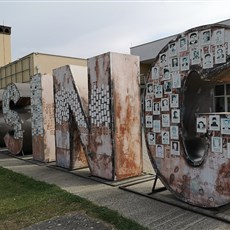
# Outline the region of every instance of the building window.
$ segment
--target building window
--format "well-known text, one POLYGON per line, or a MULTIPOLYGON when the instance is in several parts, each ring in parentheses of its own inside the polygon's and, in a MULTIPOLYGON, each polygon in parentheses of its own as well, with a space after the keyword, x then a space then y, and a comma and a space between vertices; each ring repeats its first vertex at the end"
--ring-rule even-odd
POLYGON ((230 84, 224 84, 222 85, 216 85, 214 91, 214 96, 215 112, 230 112, 230 84))

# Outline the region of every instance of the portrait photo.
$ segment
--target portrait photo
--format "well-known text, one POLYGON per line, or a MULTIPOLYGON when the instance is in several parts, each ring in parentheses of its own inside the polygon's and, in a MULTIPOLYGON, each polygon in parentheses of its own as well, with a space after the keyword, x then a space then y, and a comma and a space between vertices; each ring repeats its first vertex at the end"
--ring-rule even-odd
POLYGON ((153 132, 158 133, 162 132, 161 131, 161 125, 160 120, 153 120, 153 132))
POLYGON ((198 32, 191 32, 189 35, 189 46, 197 46, 198 44, 198 32))
POLYGON ((170 81, 165 81, 164 84, 164 93, 167 94, 171 94, 172 92, 172 82, 170 81))
POLYGON ((153 95, 154 93, 154 87, 153 83, 147 83, 146 90, 147 90, 146 93, 148 95, 153 95))
POLYGON ((148 128, 153 128, 153 117, 150 115, 146 115, 145 118, 145 127, 148 128))
POLYGON ((169 98, 162 98, 161 101, 161 111, 169 111, 169 98))
POLYGON ((162 141, 163 146, 164 145, 168 145, 170 140, 169 139, 169 132, 167 131, 162 131, 161 133, 162 141))
POLYGON ((189 70, 189 56, 182 56, 184 57, 180 57, 180 67, 181 71, 184 71, 189 70))
POLYGON ((205 45, 210 44, 211 40, 211 30, 210 29, 208 30, 201 31, 201 45, 205 45))
POLYGON ((180 109, 172 109, 171 111, 171 115, 172 123, 180 123, 180 109))
POLYGON ((160 115, 160 102, 154 102, 153 105, 153 115, 160 115))
POLYGON ((162 53, 162 55, 161 53, 159 57, 160 59, 160 65, 163 66, 164 66, 168 65, 168 58, 167 53, 162 53))
POLYGON ((155 94, 155 98, 162 98, 163 94, 163 89, 162 85, 155 85, 154 89, 155 93, 154 96, 155 94))
POLYGON ((201 51, 199 47, 192 47, 191 46, 190 51, 191 65, 196 65, 201 63, 201 51))
POLYGON ((215 50, 215 64, 219 64, 227 62, 226 61, 226 51, 224 46, 217 46, 215 50))
POLYGON ((181 77, 179 72, 173 72, 172 75, 172 88, 175 88, 173 89, 177 88, 181 88, 181 77))
POLYGON ((180 156, 180 145, 179 141, 171 141, 171 154, 173 155, 180 156))
POLYGON ((170 126, 170 138, 174 140, 178 140, 179 138, 179 131, 178 126, 170 126))
POLYGON ((212 136, 211 139, 211 151, 213 152, 222 153, 222 137, 212 136))
POLYGON ((156 143, 156 139, 155 141, 156 136, 155 138, 155 133, 151 132, 148 132, 148 144, 151 145, 155 145, 156 143))
POLYGON ((214 67, 213 66, 213 57, 212 53, 205 53, 207 54, 203 54, 203 68, 206 69, 214 67))
POLYGON ((162 114, 162 126, 163 128, 170 127, 170 115, 168 114, 162 114))
POLYGON ((224 37, 225 31, 224 29, 217 29, 219 30, 215 30, 213 33, 214 41, 215 45, 223 45, 225 41, 224 37))
POLYGON ((185 37, 183 37, 179 39, 179 50, 178 48, 179 52, 181 52, 186 51, 188 46, 187 43, 187 38, 185 37))
POLYGON ((152 67, 151 74, 153 80, 158 79, 159 79, 159 67, 152 67))
POLYGON ((170 97, 170 107, 173 108, 178 108, 179 106, 179 95, 177 94, 171 94, 170 97))
POLYGON ((171 70, 174 71, 179 71, 179 58, 178 57, 174 57, 170 59, 171 61, 171 70))
POLYGON ((169 44, 168 43, 169 57, 171 57, 177 55, 177 49, 176 42, 174 42, 169 44))
POLYGON ((220 116, 218 115, 209 115, 209 130, 214 131, 220 131, 220 116))
POLYGON ((149 111, 148 112, 153 110, 152 103, 152 99, 145 99, 145 111, 149 111))
POLYGON ((156 157, 159 158, 164 158, 164 149, 163 145, 157 144, 156 147, 156 157))
POLYGON ((226 118, 221 118, 221 134, 230 135, 230 119, 226 118))
POLYGON ((207 129, 206 118, 202 117, 199 117, 196 119, 197 133, 206 133, 207 131, 207 129))
POLYGON ((162 80, 170 80, 171 78, 171 73, 169 68, 167 67, 166 66, 163 70, 163 75, 162 80))

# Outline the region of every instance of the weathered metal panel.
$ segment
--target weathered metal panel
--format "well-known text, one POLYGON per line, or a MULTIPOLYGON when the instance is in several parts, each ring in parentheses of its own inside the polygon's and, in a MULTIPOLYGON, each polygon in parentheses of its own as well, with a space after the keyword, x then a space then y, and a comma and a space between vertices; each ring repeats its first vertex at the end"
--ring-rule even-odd
POLYGON ((53 85, 53 76, 46 74, 42 75, 38 74, 32 77, 31 82, 31 101, 32 123, 32 135, 33 155, 33 159, 44 162, 48 162, 55 161, 56 157, 55 150, 55 131, 54 108, 54 102, 53 89, 52 91, 53 85))
POLYGON ((30 105, 29 107, 30 101, 30 85, 25 83, 21 84, 17 83, 12 83, 8 85, 3 93, 3 113, 5 121, 8 125, 12 127, 12 128, 4 138, 6 146, 11 153, 16 155, 20 153, 21 151, 26 152, 31 152, 32 148, 31 147, 32 140, 31 139, 31 120, 30 105), (26 142, 23 142, 24 137, 26 140, 26 142))
POLYGON ((142 162, 141 127, 141 121, 140 116, 141 112, 141 108, 140 91, 138 79, 139 77, 139 59, 135 56, 112 53, 111 56, 111 76, 113 84, 113 104, 114 108, 115 132, 114 139, 115 137, 115 176, 117 180, 139 175, 142 171, 142 162))
POLYGON ((107 53, 88 60, 89 88, 89 108, 90 130, 89 144, 88 148, 89 154, 89 160, 91 167, 91 173, 96 176, 111 180, 117 180, 141 174, 142 166, 140 124, 140 98, 138 84, 139 64, 139 59, 134 56, 112 53, 107 53))
POLYGON ((229 172, 230 160, 229 151, 230 133, 222 133, 221 128, 217 131, 210 128, 209 119, 214 116, 229 117, 229 113, 219 113, 213 112, 212 98, 213 86, 224 80, 226 82, 230 83, 229 67, 230 67, 230 51, 229 47, 230 37, 230 30, 229 26, 214 25, 202 26, 204 27, 194 28, 179 35, 176 39, 171 41, 161 51, 154 62, 147 80, 145 96, 145 136, 149 154, 154 168, 157 174, 166 187, 176 196, 182 200, 197 206, 208 207, 217 207, 225 204, 230 201, 230 192, 229 172), (222 57, 218 59, 218 50, 220 47, 224 52, 222 57), (205 124, 205 128, 199 128, 198 122, 202 120, 205 124), (219 142, 219 148, 213 148, 214 141, 219 142), (222 36, 218 37, 219 32, 222 36))
POLYGON ((65 168, 72 169, 87 167, 87 162, 85 154, 85 149, 88 143, 88 126, 86 116, 83 108, 88 102, 87 74, 87 68, 79 66, 75 67, 68 66, 64 66, 54 70, 53 72, 54 82, 55 112, 55 125, 56 129, 55 133, 56 141, 56 161, 57 165, 65 168), (81 87, 81 94, 79 97, 78 82, 81 87), (83 87, 85 81, 85 86, 83 87))

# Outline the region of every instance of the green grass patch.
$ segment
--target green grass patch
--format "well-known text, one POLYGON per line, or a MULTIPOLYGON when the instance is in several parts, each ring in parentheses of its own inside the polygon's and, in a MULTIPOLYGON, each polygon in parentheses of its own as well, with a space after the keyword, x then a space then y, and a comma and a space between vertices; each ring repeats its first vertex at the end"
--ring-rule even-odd
POLYGON ((9 229, 11 230, 24 228, 38 222, 49 219, 53 217, 63 215, 72 212, 84 212, 91 216, 102 220, 113 225, 118 229, 137 230, 148 229, 141 226, 135 222, 122 216, 117 212, 104 207, 98 206, 87 200, 78 196, 69 193, 61 189, 55 185, 50 185, 44 182, 40 182, 26 176, 16 173, 4 168, 0 167, 0 229, 9 229))

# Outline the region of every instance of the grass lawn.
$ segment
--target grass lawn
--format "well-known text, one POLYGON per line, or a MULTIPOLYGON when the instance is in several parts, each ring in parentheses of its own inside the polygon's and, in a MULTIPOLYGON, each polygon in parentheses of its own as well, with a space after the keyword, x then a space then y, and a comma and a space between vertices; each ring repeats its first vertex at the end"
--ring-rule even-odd
POLYGON ((138 229, 142 230, 146 229, 133 221, 123 217, 117 212, 111 210, 105 207, 100 207, 85 199, 67 192, 54 185, 50 185, 46 183, 36 181, 31 178, 25 176, 0 167, 0 229, 11 229, 9 230, 20 229, 29 226, 32 224, 60 215, 66 214, 72 212, 82 211, 93 217, 100 219, 115 226, 118 229, 122 229, 133 230, 138 229))

